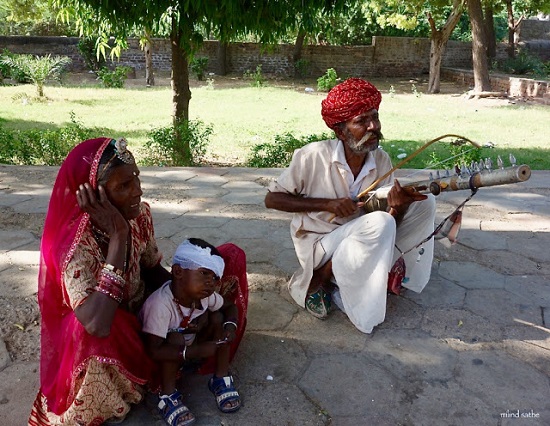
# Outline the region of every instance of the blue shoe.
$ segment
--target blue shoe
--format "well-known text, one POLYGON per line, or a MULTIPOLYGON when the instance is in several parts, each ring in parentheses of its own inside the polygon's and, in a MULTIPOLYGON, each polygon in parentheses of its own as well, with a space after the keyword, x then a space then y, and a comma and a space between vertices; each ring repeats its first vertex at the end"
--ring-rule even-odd
POLYGON ((314 316, 319 319, 325 319, 328 315, 331 309, 331 295, 324 290, 321 287, 318 291, 307 296, 305 303, 306 310, 314 316))

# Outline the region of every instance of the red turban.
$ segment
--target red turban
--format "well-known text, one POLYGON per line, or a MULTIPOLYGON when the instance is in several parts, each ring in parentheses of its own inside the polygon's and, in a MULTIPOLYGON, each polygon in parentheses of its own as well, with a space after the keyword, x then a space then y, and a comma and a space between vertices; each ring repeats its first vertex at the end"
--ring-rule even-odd
POLYGON ((336 86, 329 91, 327 98, 322 101, 322 117, 329 128, 334 129, 336 124, 347 121, 363 113, 374 109, 378 109, 382 99, 380 91, 373 85, 369 82, 358 78, 350 78, 336 86))

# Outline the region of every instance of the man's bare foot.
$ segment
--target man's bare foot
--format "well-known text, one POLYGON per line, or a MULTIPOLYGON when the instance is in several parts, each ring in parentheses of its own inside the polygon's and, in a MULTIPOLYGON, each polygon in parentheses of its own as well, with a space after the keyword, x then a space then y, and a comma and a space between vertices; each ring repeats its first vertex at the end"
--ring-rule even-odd
POLYGON ((319 268, 313 271, 313 275, 308 289, 308 294, 312 294, 318 291, 321 287, 330 294, 334 286, 331 282, 332 274, 332 261, 330 260, 319 268))

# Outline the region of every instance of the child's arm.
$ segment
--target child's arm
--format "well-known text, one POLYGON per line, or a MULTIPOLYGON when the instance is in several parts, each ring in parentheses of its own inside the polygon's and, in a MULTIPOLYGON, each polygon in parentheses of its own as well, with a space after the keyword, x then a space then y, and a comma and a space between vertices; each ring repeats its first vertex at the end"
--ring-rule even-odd
POLYGON ((184 344, 171 343, 168 338, 165 339, 159 336, 153 335, 145 332, 145 347, 147 352, 152 359, 158 362, 176 361, 183 362, 183 361, 195 358, 205 358, 214 355, 217 349, 217 345, 214 341, 210 341, 198 343, 186 347, 184 344))
POLYGON ((229 343, 235 339, 238 326, 238 309, 236 305, 230 300, 224 298, 224 303, 220 310, 224 316, 223 330, 222 339, 223 340, 229 343))

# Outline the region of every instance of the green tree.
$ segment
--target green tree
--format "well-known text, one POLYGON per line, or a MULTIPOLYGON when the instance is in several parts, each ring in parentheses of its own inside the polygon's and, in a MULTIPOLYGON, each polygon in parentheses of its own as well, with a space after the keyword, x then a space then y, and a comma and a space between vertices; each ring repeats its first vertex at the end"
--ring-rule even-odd
POLYGON ((376 13, 376 23, 383 28, 391 27, 411 33, 416 29, 421 31, 416 35, 426 35, 427 30, 422 31, 425 26, 423 19, 424 15, 429 26, 430 48, 430 60, 428 93, 440 93, 440 72, 442 59, 447 43, 463 12, 465 0, 431 0, 427 2, 423 0, 412 0, 405 2, 398 0, 371 0, 363 4, 363 8, 367 6, 371 13, 376 13))
POLYGON ((0 0, 0 34, 9 35, 72 35, 75 33, 73 29, 56 20, 57 10, 50 4, 48 0, 0 0))
MULTIPOLYGON (((143 1, 123 0, 112 2, 105 0, 54 0, 55 4, 63 8, 67 13, 78 17, 78 24, 83 32, 93 32, 104 35, 104 43, 99 45, 100 50, 106 43, 107 37, 112 35, 116 37, 118 52, 123 47, 127 36, 136 29, 149 29, 154 33, 159 33, 161 27, 168 23, 171 44, 173 105, 173 113, 174 127, 189 118, 189 103, 192 95, 189 86, 189 62, 203 41, 204 28, 218 34, 221 41, 227 41, 239 35, 254 33, 259 35, 260 42, 269 42, 286 33, 289 28, 295 27, 300 12, 319 10, 328 11, 345 5, 345 0, 289 0, 254 2, 235 0, 174 0, 143 1)), ((187 146, 189 165, 191 153, 187 146)), ((116 54, 116 49, 111 52, 116 54)))
POLYGON ((440 77, 442 57, 449 39, 454 29, 459 21, 463 11, 465 0, 453 0, 452 6, 444 24, 439 29, 431 12, 427 12, 427 16, 431 31, 430 44, 430 64, 428 90, 429 93, 440 93, 440 77))
POLYGON ((536 14, 537 12, 550 13, 550 0, 502 0, 501 3, 503 3, 507 13, 508 31, 508 56, 512 59, 515 55, 515 35, 523 19, 536 14))

